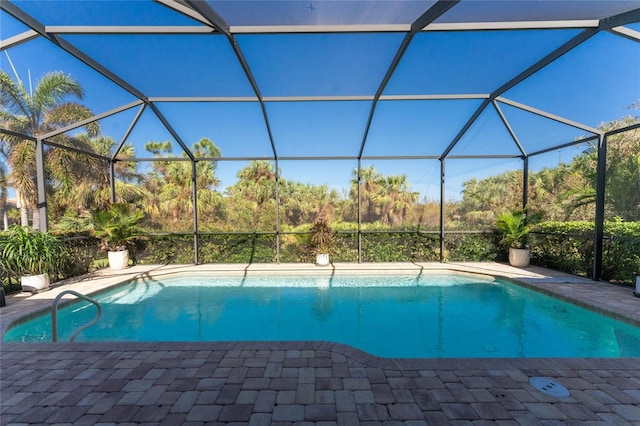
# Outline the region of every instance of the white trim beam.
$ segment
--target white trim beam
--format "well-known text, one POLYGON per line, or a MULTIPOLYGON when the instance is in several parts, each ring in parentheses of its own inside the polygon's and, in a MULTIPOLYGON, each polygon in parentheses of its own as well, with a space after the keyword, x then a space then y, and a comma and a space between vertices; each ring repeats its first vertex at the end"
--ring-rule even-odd
POLYGON ((119 107, 72 124, 56 130, 49 132, 39 137, 42 139, 47 139, 67 132, 91 123, 116 114, 144 103, 142 100, 138 100, 119 107))
POLYGON ((629 39, 633 41, 640 42, 640 32, 631 29, 623 26, 620 26, 612 28, 608 31, 615 34, 629 39))
POLYGON ((0 41, 0 51, 2 51, 26 42, 27 42, 40 36, 35 30, 30 29, 24 32, 0 41))
MULTIPOLYGON (((163 4, 172 3, 170 7, 197 19, 208 25, 204 26, 68 26, 46 26, 46 32, 53 34, 205 34, 218 33, 198 14, 199 18, 192 16, 195 12, 191 9, 174 7, 177 3, 160 0, 155 0, 163 4)), ((387 24, 351 25, 270 25, 230 26, 230 34, 284 34, 307 33, 368 33, 407 32, 411 31, 411 24, 387 24)), ((485 22, 431 23, 422 32, 439 31, 471 31, 504 30, 553 29, 565 29, 598 28, 599 20, 568 20, 566 21, 521 21, 485 22)), ((638 33, 625 27, 617 27, 610 30, 624 35, 638 33)))
MULTIPOLYGON (((383 101, 440 100, 465 100, 486 99, 490 99, 490 94, 409 94, 407 95, 380 95, 379 100, 383 101)), ((340 101, 371 101, 375 99, 375 95, 345 95, 343 96, 267 96, 262 98, 264 102, 317 102, 340 101)), ((260 100, 256 97, 149 97, 147 101, 154 102, 256 102, 260 100)))
POLYGON ((215 33, 215 30, 209 26, 45 26, 45 32, 52 34, 206 34, 215 33))
POLYGON ((258 25, 244 26, 230 26, 230 32, 233 34, 253 34, 296 33, 319 33, 374 32, 408 32, 412 29, 410 24, 382 24, 360 25, 350 25, 266 25, 262 26, 258 25))
POLYGON ((256 97, 150 97, 147 99, 151 102, 195 102, 257 102, 260 100, 256 97))
POLYGON ((488 99, 490 96, 490 94, 427 94, 423 95, 381 95, 379 100, 461 100, 484 99, 488 99))
POLYGON ((604 132, 598 129, 588 126, 584 124, 567 119, 532 107, 503 97, 497 97, 495 100, 500 102, 517 108, 555 121, 564 124, 598 135, 604 134, 604 132))
POLYGON ((496 30, 517 30, 540 29, 567 29, 596 28, 600 25, 598 20, 560 20, 556 21, 515 21, 493 22, 467 22, 445 23, 433 23, 427 26, 423 31, 473 31, 496 30))

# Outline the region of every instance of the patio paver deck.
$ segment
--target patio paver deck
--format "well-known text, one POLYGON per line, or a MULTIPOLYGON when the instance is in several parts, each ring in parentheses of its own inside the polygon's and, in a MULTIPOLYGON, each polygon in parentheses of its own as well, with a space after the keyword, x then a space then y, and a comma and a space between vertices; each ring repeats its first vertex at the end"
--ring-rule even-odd
MULTIPOLYGON (((489 424, 512 425, 640 425, 640 358, 592 359, 401 359, 378 358, 348 346, 326 342, 209 342, 187 343, 143 342, 61 343, 3 343, 0 348, 0 424, 151 424, 348 425, 480 425, 489 424), (565 385, 571 396, 564 398, 550 396, 534 388, 528 380, 535 376, 549 377, 565 385)), ((484 271, 512 278, 585 304, 598 303, 601 309, 634 323, 640 323, 640 298, 633 297, 629 289, 535 268, 520 270, 497 264, 459 264, 446 267, 478 273, 484 271)), ((9 299, 9 306, 0 310, 2 333, 17 316, 50 304, 50 300, 67 285, 29 297, 22 295, 9 299)), ((73 288, 88 293, 90 286, 110 285, 93 279, 70 284, 73 288)), ((393 264, 393 270, 418 267, 430 269, 433 265, 393 264)), ((130 268, 125 274, 147 274, 148 270, 130 268)), ((107 270, 98 274, 106 282, 114 279, 107 270)))

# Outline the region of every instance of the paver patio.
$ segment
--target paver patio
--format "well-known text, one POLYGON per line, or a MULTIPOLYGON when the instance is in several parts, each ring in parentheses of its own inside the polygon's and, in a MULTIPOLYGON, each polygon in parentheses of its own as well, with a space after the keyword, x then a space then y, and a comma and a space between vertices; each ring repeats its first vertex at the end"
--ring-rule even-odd
MULTIPOLYGON (((559 424, 594 425, 640 425, 640 358, 594 359, 402 359, 378 358, 344 345, 326 342, 206 342, 183 343, 146 342, 56 343, 3 343, 1 347, 0 400, 0 423, 4 425, 33 424, 160 424, 179 425, 215 424, 430 425, 554 425, 559 424), (565 398, 547 395, 532 386, 528 379, 539 376, 551 378, 569 388, 570 396, 565 398)), ((496 264, 467 264, 447 266, 474 272, 486 271, 524 281, 529 285, 577 299, 582 304, 603 302, 600 308, 634 323, 640 323, 640 298, 633 297, 630 289, 586 280, 536 268, 519 270, 496 264)), ((9 306, 0 311, 2 333, 19 314, 39 309, 67 285, 29 297, 21 296, 9 298, 9 306)), ((84 292, 99 280, 91 279, 69 285, 84 292)), ((101 279, 106 282, 115 278, 104 271, 101 279)), ((148 273, 131 267, 127 274, 148 273)), ((397 269, 417 267, 409 265, 393 265, 397 269)))

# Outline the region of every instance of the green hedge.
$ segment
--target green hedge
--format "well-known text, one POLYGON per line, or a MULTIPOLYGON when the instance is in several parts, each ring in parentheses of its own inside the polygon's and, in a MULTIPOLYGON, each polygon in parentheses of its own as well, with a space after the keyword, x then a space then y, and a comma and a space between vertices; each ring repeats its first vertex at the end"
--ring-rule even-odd
POLYGON ((428 234, 416 232, 396 232, 392 233, 365 233, 362 237, 362 260, 365 262, 393 262, 414 261, 418 262, 435 261, 439 260, 439 236, 435 234, 428 234))
MULTIPOLYGON (((530 239, 532 250, 532 264, 588 277, 592 276, 594 224, 585 222, 545 222, 537 225, 530 239)), ((362 261, 367 262, 414 262, 440 261, 439 233, 428 233, 410 230, 400 230, 392 232, 363 232, 362 237, 362 261)), ((204 263, 270 263, 276 261, 276 235, 252 233, 248 234, 203 234, 199 236, 199 262, 204 263)), ((617 282, 632 283, 636 274, 640 273, 640 222, 617 222, 605 223, 602 279, 617 282)), ((134 262, 145 264, 192 264, 194 260, 194 238, 189 234, 150 235, 137 242, 131 256, 134 262)), ((507 261, 507 250, 499 244, 502 235, 496 232, 481 232, 477 233, 446 233, 445 238, 445 261, 507 261)), ((62 237, 71 255, 70 260, 59 273, 58 279, 84 274, 95 268, 107 255, 98 249, 98 240, 85 235, 71 237, 67 235, 62 237)), ((312 263, 315 259, 306 226, 297 233, 280 233, 280 262, 312 263)), ((338 231, 335 249, 331 258, 333 262, 358 262, 358 235, 354 230, 345 228, 338 231)), ((8 291, 19 289, 19 277, 12 277, 0 271, 3 284, 8 291)))
MULTIPOLYGON (((593 273, 594 238, 595 228, 593 223, 587 222, 546 222, 536 226, 535 231, 531 238, 532 254, 532 263, 548 268, 585 276, 592 277, 593 273)), ((604 231, 602 280, 630 283, 634 280, 635 275, 640 272, 640 222, 605 222, 604 231)))

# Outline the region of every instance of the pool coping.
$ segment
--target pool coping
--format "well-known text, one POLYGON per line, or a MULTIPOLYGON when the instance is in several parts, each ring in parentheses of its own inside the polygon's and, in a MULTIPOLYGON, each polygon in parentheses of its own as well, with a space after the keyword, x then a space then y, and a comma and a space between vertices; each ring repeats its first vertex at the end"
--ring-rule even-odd
MULTIPOLYGON (((351 275, 415 274, 451 272, 498 277, 598 312, 611 317, 640 327, 640 298, 634 296, 631 286, 621 286, 538 267, 517 268, 497 262, 423 263, 335 263, 323 268, 310 264, 287 263, 275 264, 215 264, 193 265, 138 265, 119 271, 104 269, 88 274, 55 283, 48 289, 35 294, 19 293, 7 296, 7 306, 0 309, 0 336, 4 337, 7 330, 16 324, 43 313, 50 309, 53 299, 63 291, 71 289, 89 296, 105 289, 137 279, 166 276, 187 272, 191 273, 224 276, 237 276, 253 274, 272 275, 287 273, 318 276, 351 275)), ((62 304, 75 301, 69 297, 62 304)))

